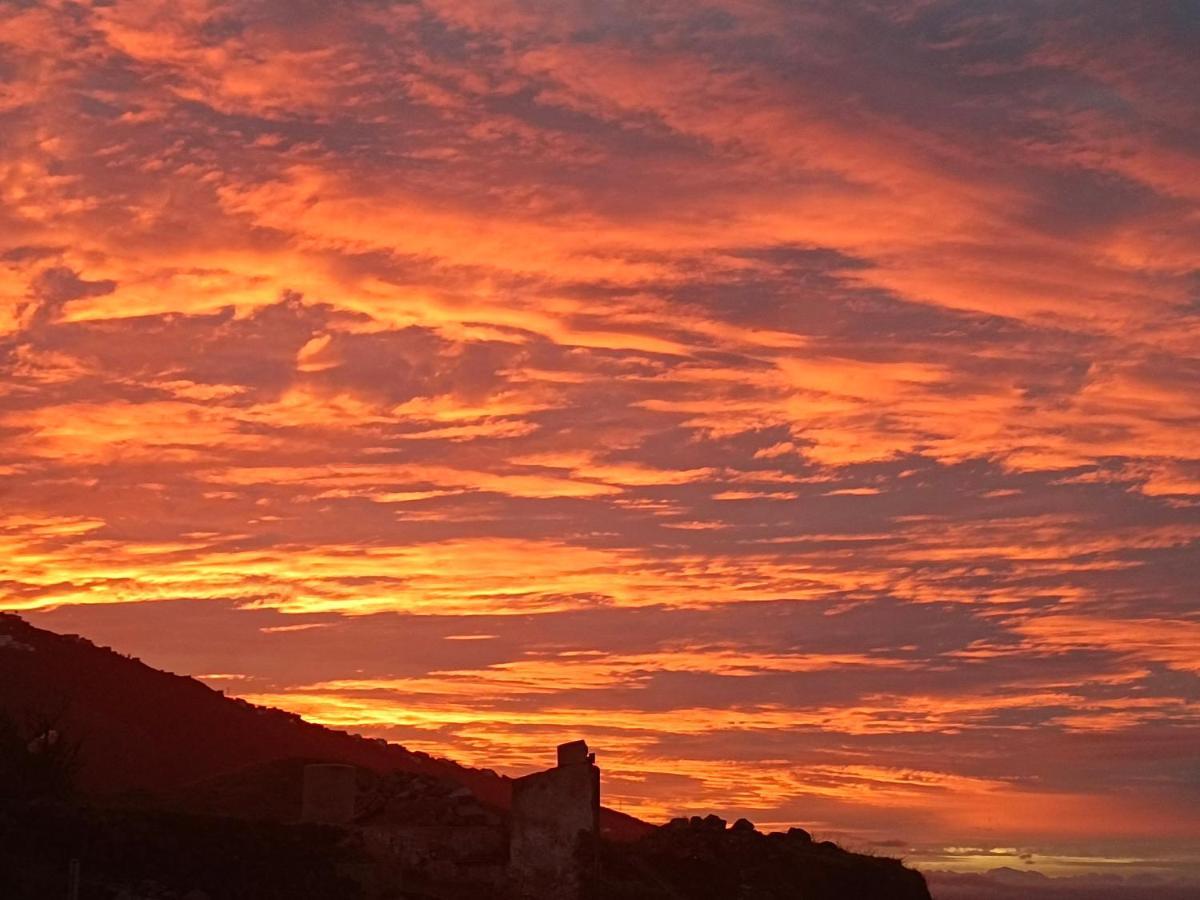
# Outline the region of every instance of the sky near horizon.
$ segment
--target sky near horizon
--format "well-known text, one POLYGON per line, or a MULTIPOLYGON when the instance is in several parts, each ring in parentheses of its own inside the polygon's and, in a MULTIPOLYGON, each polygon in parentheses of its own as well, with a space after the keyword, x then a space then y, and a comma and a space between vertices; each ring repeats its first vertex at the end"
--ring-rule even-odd
POLYGON ((809 830, 939 867, 1200 875, 1200 108, 1200 2, 873 1, 175 0, 0 2, 0 605, 56 630, 76 631, 254 701, 510 774, 543 767, 555 742, 584 735, 598 752, 608 804, 651 819, 708 811, 809 830))

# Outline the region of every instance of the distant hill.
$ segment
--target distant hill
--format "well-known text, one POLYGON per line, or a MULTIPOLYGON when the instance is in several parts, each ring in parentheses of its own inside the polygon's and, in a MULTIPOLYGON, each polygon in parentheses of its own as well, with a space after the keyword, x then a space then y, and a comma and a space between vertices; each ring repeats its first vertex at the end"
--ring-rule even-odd
MULTIPOLYGON (((190 677, 167 673, 75 635, 62 635, 36 628, 15 614, 0 613, 0 707, 19 717, 28 712, 61 714, 62 730, 83 740, 80 780, 83 789, 96 796, 135 792, 173 795, 195 783, 219 779, 237 771, 283 759, 310 759, 351 763, 380 773, 398 771, 453 781, 470 789, 482 802, 500 809, 509 808, 512 780, 493 771, 468 767, 380 740, 370 739, 307 722, 294 714, 228 697, 190 677)), ((651 831, 653 826, 607 808, 601 816, 604 834, 618 840, 631 840, 651 831)))
POLYGON ((1093 874, 1049 877, 1034 871, 1020 871, 1005 867, 984 872, 956 872, 936 871, 926 872, 930 889, 937 900, 1199 900, 1200 886, 1194 882, 1148 875, 1123 876, 1114 874, 1093 874))
POLYGON ((926 873, 931 891, 938 900, 1199 900, 1200 884, 1145 875, 1124 877, 1114 874, 1088 874, 1072 876, 1051 877, 1032 871, 1022 871, 1003 867, 980 873, 965 873, 934 871, 926 873))

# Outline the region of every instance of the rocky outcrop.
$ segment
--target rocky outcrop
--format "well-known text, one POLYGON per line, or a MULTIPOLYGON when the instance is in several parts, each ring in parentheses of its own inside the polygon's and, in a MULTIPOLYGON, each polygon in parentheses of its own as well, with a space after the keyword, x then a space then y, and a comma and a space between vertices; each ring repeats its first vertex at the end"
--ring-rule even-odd
POLYGON ((829 842, 814 842, 804 829, 792 829, 786 833, 762 834, 743 818, 730 827, 717 816, 674 820, 636 842, 621 844, 600 844, 601 871, 584 896, 593 900, 679 900, 846 900, 863 897, 872 900, 931 900, 923 876, 897 860, 850 853, 829 842))

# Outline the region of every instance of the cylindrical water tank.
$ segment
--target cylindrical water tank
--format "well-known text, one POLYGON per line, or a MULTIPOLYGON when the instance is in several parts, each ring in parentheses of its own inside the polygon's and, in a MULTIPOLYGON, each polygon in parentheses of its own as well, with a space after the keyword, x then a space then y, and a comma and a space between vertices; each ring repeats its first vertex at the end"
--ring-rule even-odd
POLYGON ((302 806, 302 821, 326 824, 347 824, 353 819, 355 810, 356 787, 356 771, 353 766, 341 764, 309 764, 304 767, 302 806))

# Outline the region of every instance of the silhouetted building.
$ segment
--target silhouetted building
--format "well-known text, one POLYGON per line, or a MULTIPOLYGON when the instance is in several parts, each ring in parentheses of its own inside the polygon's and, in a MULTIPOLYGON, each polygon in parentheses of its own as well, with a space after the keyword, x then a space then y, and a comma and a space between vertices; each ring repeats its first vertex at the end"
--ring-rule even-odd
POLYGON ((557 767, 513 780, 510 843, 510 875, 518 896, 543 900, 575 900, 579 895, 583 875, 592 864, 589 855, 599 829, 600 797, 600 772, 584 740, 561 744, 557 750, 557 767))
POLYGON ((468 789, 416 775, 372 775, 362 780, 354 766, 328 763, 303 766, 302 821, 351 828, 378 866, 381 883, 419 889, 475 890, 473 896, 512 895, 526 900, 578 900, 585 877, 594 869, 600 817, 600 773, 584 740, 559 745, 556 766, 512 781, 511 813, 506 827, 500 812, 484 808, 468 789))

